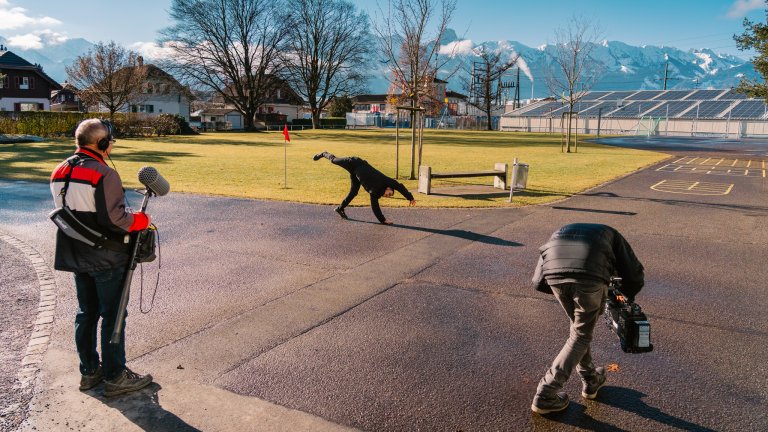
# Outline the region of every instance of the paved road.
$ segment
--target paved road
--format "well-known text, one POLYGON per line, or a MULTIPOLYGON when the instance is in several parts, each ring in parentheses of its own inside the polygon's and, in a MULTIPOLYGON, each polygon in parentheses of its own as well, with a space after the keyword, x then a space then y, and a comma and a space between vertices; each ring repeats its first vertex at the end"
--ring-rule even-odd
MULTIPOLYGON (((127 332, 129 363, 139 372, 152 372, 159 384, 139 395, 108 401, 96 390, 81 395, 74 387, 78 378, 72 340, 73 289, 69 274, 57 274, 58 297, 53 331, 39 377, 27 427, 42 430, 100 430, 107 427, 131 430, 340 430, 348 427, 367 430, 767 430, 768 375, 766 369, 768 325, 762 317, 768 301, 763 293, 768 191, 765 176, 735 172, 746 159, 712 141, 668 150, 674 156, 654 167, 551 206, 521 209, 462 210, 384 209, 398 227, 375 225, 369 208, 350 209, 351 222, 336 219, 330 207, 173 194, 151 201, 150 209, 161 228, 163 257, 160 289, 150 314, 139 313, 139 285, 135 282, 127 332), (552 297, 532 292, 529 283, 538 247, 558 226, 575 221, 607 222, 625 234, 646 266, 647 286, 637 297, 652 320, 655 352, 641 355, 622 354, 614 336, 603 327, 597 331, 592 353, 598 363, 619 365, 596 401, 580 400, 577 379, 567 385, 574 402, 565 414, 543 418, 529 412, 536 383, 567 337, 567 320, 552 297)), ((52 228, 44 217, 49 204, 45 185, 0 182, 0 232, 24 241, 50 260, 52 228)), ((143 298, 147 307, 155 271, 147 266, 143 298)), ((748 170, 759 170, 764 158, 752 153, 748 170)))

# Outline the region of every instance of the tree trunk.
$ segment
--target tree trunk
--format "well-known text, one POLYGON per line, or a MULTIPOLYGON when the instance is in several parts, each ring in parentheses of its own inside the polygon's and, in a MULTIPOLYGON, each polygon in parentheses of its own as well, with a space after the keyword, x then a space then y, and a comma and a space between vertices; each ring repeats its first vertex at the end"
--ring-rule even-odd
POLYGON ((315 102, 310 101, 311 120, 312 122, 312 129, 316 129, 319 128, 320 122, 320 111, 317 106, 317 103, 315 102))
MULTIPOLYGON (((415 177, 415 161, 416 139, 416 110, 410 110, 411 126, 411 167, 409 179, 414 181, 415 177)), ((412 99, 411 103, 411 107, 414 108, 416 107, 416 101, 412 99)))
POLYGON ((567 124, 566 141, 567 139, 566 148, 566 152, 569 153, 571 152, 571 142, 572 120, 572 115, 570 109, 567 115, 567 124))
POLYGON ((255 129, 255 124, 254 120, 255 112, 246 111, 243 114, 244 130, 249 131, 254 131, 255 129))

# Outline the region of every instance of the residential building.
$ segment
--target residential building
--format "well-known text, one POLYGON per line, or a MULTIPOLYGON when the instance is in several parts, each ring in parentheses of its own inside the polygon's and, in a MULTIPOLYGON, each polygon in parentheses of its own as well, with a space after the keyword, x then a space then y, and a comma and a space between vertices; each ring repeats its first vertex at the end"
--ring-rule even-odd
POLYGON ((363 95, 358 95, 352 98, 353 106, 353 113, 377 113, 386 114, 395 113, 396 107, 389 103, 390 96, 386 94, 361 94, 363 95))
POLYGON ((41 111, 50 109, 50 96, 52 91, 62 89, 61 85, 44 73, 41 66, 32 64, 10 51, 4 46, 0 45, 0 75, 4 76, 0 81, 0 111, 41 111))
POLYGON ((200 127, 203 131, 222 130, 238 130, 243 129, 244 124, 242 114, 233 108, 207 108, 192 114, 193 117, 200 117, 200 127))
POLYGON ((141 94, 137 96, 126 111, 137 113, 143 113, 151 115, 168 114, 179 115, 189 122, 190 117, 190 105, 193 97, 189 89, 182 85, 172 76, 155 65, 143 63, 143 57, 139 56, 137 60, 137 67, 146 67, 146 82, 142 89, 141 94))
POLYGON ((50 102, 50 110, 55 112, 70 111, 80 112, 85 110, 85 107, 78 95, 78 89, 73 85, 65 81, 61 89, 51 91, 50 102))
POLYGON ((298 118, 303 118, 303 111, 304 101, 291 87, 288 82, 283 79, 273 75, 269 75, 268 78, 274 81, 266 99, 257 112, 256 119, 266 123, 279 122, 289 122, 298 118))

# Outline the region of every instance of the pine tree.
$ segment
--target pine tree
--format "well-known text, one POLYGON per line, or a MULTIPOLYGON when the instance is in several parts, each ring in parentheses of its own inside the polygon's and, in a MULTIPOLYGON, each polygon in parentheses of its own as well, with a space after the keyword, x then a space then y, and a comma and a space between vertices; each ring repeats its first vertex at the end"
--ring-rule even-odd
MULTIPOLYGON (((744 34, 734 36, 738 49, 743 51, 752 49, 756 51, 756 56, 751 60, 755 69, 763 78, 762 82, 753 79, 743 78, 736 90, 749 96, 763 98, 768 101, 768 84, 765 83, 765 79, 768 78, 768 23, 753 22, 745 18, 743 23, 745 30, 744 34)), ((768 19, 768 10, 766 10, 766 15, 768 19)))

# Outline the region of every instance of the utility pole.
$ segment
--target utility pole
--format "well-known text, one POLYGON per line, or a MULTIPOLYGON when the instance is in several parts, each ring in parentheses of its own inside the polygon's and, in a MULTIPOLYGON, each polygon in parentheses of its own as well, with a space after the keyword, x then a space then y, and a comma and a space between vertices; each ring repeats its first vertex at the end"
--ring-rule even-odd
POLYGON ((520 108, 520 69, 518 66, 516 79, 515 96, 515 108, 520 108))
POLYGON ((661 79, 656 79, 658 80, 662 80, 663 82, 663 90, 667 90, 667 85, 668 81, 673 80, 679 80, 679 78, 670 78, 668 72, 669 63, 668 60, 665 64, 664 77, 661 79))

